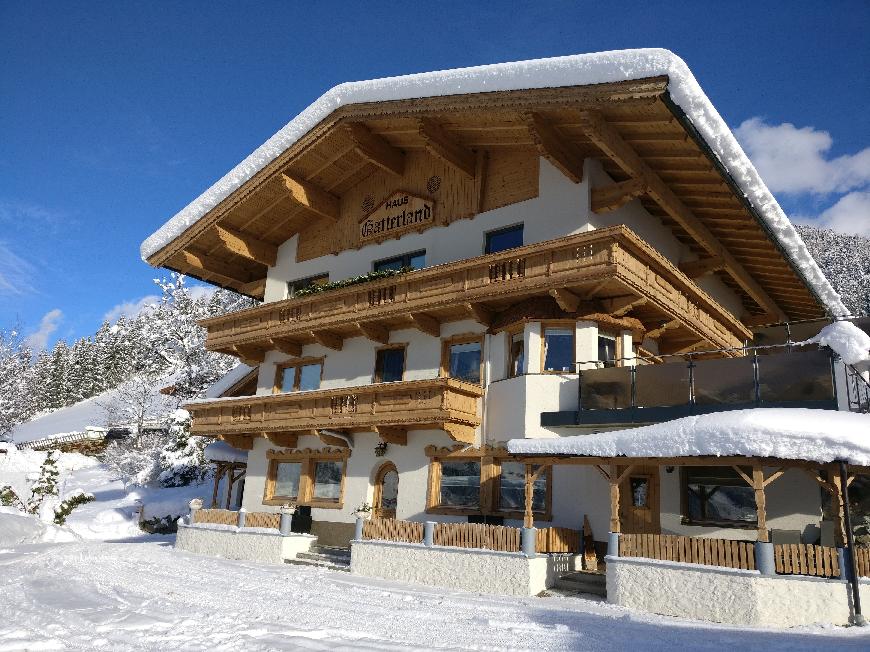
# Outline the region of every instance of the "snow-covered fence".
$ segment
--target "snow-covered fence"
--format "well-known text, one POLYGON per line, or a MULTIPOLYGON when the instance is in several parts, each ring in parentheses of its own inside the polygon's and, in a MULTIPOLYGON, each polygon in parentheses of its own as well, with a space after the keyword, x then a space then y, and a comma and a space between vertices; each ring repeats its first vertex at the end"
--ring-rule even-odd
POLYGON ((641 534, 622 534, 619 538, 619 557, 639 557, 660 560, 717 566, 747 570, 756 570, 754 546, 753 542, 708 538, 700 538, 675 535, 641 534))

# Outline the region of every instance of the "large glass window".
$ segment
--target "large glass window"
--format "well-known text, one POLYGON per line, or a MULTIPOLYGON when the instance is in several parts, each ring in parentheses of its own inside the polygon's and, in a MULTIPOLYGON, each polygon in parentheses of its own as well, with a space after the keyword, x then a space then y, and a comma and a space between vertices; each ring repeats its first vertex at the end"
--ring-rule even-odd
POLYGON ((598 359, 601 367, 612 367, 616 366, 617 352, 617 339, 615 336, 601 333, 598 334, 598 359))
POLYGON ((309 363, 297 364, 290 365, 279 368, 279 391, 284 392, 316 390, 320 388, 320 384, 322 372, 322 363, 318 361, 309 363))
POLYGON ((449 376, 472 383, 480 384, 481 380, 481 341, 474 341, 473 342, 457 343, 448 345, 448 370, 449 376))
POLYGON ((523 224, 492 231, 485 234, 485 253, 489 254, 522 246, 523 244, 523 224))
POLYGON ((735 470, 727 467, 684 467, 684 482, 686 517, 690 522, 720 524, 756 524, 757 515, 754 491, 735 470))
POLYGON ((425 250, 421 250, 414 252, 408 253, 374 262, 373 267, 373 271, 399 270, 408 268, 413 269, 421 269, 425 267, 425 250))
MULTIPOLYGON (((525 464, 518 462, 501 462, 501 471, 499 481, 499 509, 503 511, 523 512, 525 508, 525 464)), ((538 476, 533 485, 533 492, 532 507, 534 512, 544 512, 546 508, 546 501, 549 469, 545 469, 538 476)), ((533 472, 537 470, 538 466, 533 466, 533 472)))
POLYGON ((524 346, 524 334, 521 332, 513 335, 512 334, 510 346, 509 373, 511 377, 521 376, 524 372, 524 359, 525 355, 524 346))
POLYGON ((343 467, 344 465, 342 461, 319 461, 315 463, 314 474, 313 499, 318 500, 339 501, 341 493, 341 483, 343 467))
POLYGON ((376 352, 375 377, 375 382, 394 382, 403 380, 403 376, 405 361, 405 348, 389 348, 387 349, 381 349, 376 352))
POLYGON ((310 288, 308 287, 323 285, 329 282, 329 274, 322 274, 301 279, 290 281, 287 285, 288 290, 287 295, 288 298, 293 298, 299 290, 310 288))
POLYGON ((441 506, 448 507, 479 508, 480 492, 480 462, 475 460, 446 460, 441 462, 440 501, 441 506))
POLYGON ((302 466, 301 462, 279 462, 276 467, 273 493, 273 497, 278 497, 292 499, 296 499, 299 494, 299 486, 302 466))
POLYGON ((544 332, 544 372, 570 372, 574 370, 574 328, 561 328, 545 327, 544 332))

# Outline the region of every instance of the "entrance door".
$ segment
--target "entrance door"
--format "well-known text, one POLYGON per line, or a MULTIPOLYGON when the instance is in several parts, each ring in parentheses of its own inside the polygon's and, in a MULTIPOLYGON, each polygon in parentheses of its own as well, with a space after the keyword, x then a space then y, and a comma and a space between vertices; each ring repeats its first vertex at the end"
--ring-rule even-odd
POLYGON ((380 518, 395 518, 397 502, 399 477, 395 465, 391 463, 386 463, 379 469, 375 479, 374 495, 373 516, 380 518))
MULTIPOLYGON (((659 481, 659 468, 654 466, 639 466, 634 466, 620 486, 620 515, 622 522, 622 531, 628 533, 659 534, 661 530, 660 525, 659 481)), ((626 468, 621 466, 620 472, 626 468)))

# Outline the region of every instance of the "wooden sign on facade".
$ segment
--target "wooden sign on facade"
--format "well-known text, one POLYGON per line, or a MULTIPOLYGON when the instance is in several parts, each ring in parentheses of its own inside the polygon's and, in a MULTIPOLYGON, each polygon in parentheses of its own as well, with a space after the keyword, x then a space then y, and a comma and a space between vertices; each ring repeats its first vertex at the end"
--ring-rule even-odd
POLYGON ((434 201, 403 192, 395 192, 359 222, 359 238, 361 243, 381 240, 398 236, 406 232, 424 229, 434 225, 434 201))

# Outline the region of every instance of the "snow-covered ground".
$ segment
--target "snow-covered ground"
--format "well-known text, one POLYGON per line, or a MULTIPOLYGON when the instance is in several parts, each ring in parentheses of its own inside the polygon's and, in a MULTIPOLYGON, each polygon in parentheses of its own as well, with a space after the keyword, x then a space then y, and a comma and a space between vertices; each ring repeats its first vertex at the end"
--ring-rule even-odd
POLYGON ((40 544, 0 551, 0 649, 160 650, 427 649, 622 650, 637 647, 646 650, 764 650, 768 652, 834 649, 844 652, 869 649, 870 637, 860 628, 819 628, 779 631, 718 626, 637 613, 600 602, 575 598, 514 598, 480 595, 358 578, 345 573, 309 567, 265 565, 203 557, 174 551, 169 540, 160 542, 40 544))

